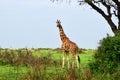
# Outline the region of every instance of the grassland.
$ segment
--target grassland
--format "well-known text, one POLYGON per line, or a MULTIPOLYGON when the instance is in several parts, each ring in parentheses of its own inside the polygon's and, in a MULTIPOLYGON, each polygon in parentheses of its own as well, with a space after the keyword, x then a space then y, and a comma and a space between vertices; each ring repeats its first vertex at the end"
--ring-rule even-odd
MULTIPOLYGON (((57 50, 47 49, 33 50, 35 49, 28 51, 30 50, 24 50, 26 49, 20 50, 15 50, 5 49, 0 51, 0 80, 47 80, 47 79, 51 80, 55 80, 57 79, 62 80, 69 79, 70 75, 68 75, 72 70, 67 69, 67 67, 64 69, 61 68, 61 63, 62 56, 61 52, 57 50)), ((84 54, 79 54, 79 55, 81 59, 81 68, 84 68, 91 59, 92 61, 92 56, 94 51, 92 50, 88 50, 84 52, 86 53, 84 54)), ((71 58, 71 55, 68 56, 71 58)), ((78 79, 78 76, 75 78, 78 79)), ((79 74, 78 72, 77 70, 77 74, 79 74)), ((74 77, 77 75, 72 76, 74 77)), ((80 78, 80 75, 79 76, 80 78)))
MULTIPOLYGON (((93 56, 95 52, 96 51, 91 49, 87 50, 84 50, 84 52, 79 54, 80 58, 81 58, 80 69, 71 69, 73 68, 68 69, 66 65, 64 69, 61 68, 62 60, 62 52, 61 54, 60 50, 46 49, 30 49, 32 50, 24 49, 17 50, 3 49, 5 50, 0 50, 0 80, 113 80, 110 75, 105 75, 99 74, 101 75, 96 75, 92 74, 89 68, 88 63, 92 61, 93 60, 93 56), (105 77, 107 78, 104 78, 105 77)), ((71 58, 71 55, 68 56, 71 58)))

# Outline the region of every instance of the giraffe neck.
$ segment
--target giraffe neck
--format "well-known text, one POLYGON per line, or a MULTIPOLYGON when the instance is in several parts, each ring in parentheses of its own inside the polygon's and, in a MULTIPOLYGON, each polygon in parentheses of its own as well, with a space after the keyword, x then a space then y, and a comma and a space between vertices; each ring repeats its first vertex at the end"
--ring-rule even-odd
POLYGON ((64 31, 62 27, 62 26, 59 27, 60 37, 63 44, 66 40, 70 40, 69 39, 64 32, 64 31))

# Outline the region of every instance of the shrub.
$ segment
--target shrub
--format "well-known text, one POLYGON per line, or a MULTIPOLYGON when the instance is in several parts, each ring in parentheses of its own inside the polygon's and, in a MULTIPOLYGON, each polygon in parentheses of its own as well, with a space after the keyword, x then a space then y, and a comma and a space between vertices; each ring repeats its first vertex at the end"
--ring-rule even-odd
POLYGON ((100 46, 99 46, 97 51, 94 56, 94 58, 95 60, 89 64, 90 68, 92 71, 93 72, 108 73, 113 73, 117 70, 118 66, 120 63, 120 31, 118 32, 117 32, 115 36, 111 36, 107 35, 107 37, 100 41, 100 46))

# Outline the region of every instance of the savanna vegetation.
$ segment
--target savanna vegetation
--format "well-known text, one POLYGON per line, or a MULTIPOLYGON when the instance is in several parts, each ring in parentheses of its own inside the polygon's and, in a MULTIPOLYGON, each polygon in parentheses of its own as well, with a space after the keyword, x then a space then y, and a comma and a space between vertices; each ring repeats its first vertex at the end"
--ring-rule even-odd
MULTIPOLYGON (((101 55, 99 53, 99 47, 98 50, 87 49, 79 49, 79 55, 81 59, 80 65, 80 69, 74 68, 73 70, 72 68, 68 69, 67 66, 63 69, 61 68, 62 60, 61 61, 62 57, 61 50, 60 48, 53 49, 47 48, 42 49, 44 48, 33 49, 35 48, 29 49, 24 48, 20 49, 6 49, 0 48, 0 80, 119 80, 120 78, 120 69, 118 65, 117 64, 117 69, 115 66, 115 71, 112 73, 106 72, 105 70, 109 71, 108 70, 110 69, 105 67, 107 66, 102 66, 105 68, 102 74, 99 70, 102 70, 101 62, 97 61, 99 58, 99 60, 101 59, 100 57, 102 54, 101 55), (100 56, 97 59, 96 55, 97 57, 96 53, 100 55, 100 56)), ((101 60, 104 61, 105 57, 101 60)), ((113 65, 112 68, 113 69, 114 69, 113 65)), ((108 64, 111 65, 112 63, 108 64)), ((104 40, 103 38, 103 40, 102 43, 104 40)), ((69 57, 71 57, 70 55, 69 57)))
MULTIPOLYGON (((120 1, 118 0, 78 0, 81 6, 82 5, 87 4, 100 14, 101 14, 104 19, 106 20, 114 34, 116 34, 114 36, 110 36, 108 35, 107 37, 100 41, 100 45, 97 50, 87 49, 80 49, 79 52, 80 53, 79 55, 81 59, 80 65, 80 69, 74 68, 75 69, 69 68, 68 70, 67 65, 63 70, 61 67, 62 60, 61 59, 62 57, 61 50, 60 48, 54 49, 46 48, 42 49, 44 48, 33 49, 35 48, 29 49, 24 48, 20 49, 11 49, 5 48, 7 49, 0 48, 0 80, 120 80, 120 30, 120 1), (102 8, 103 6, 105 9, 104 11, 102 8), (115 19, 117 19, 117 24, 115 19)), ((60 1, 58 0, 50 0, 53 1, 60 1)))
POLYGON ((99 74, 97 73, 102 74, 108 74, 110 77, 111 75, 114 80, 120 80, 120 76, 119 78, 120 74, 120 31, 117 31, 115 36, 111 36, 107 35, 107 37, 100 41, 100 45, 94 55, 94 59, 93 61, 89 63, 90 69, 95 75, 95 73, 99 74), (112 76, 113 75, 115 76, 112 76))
MULTIPOLYGON (((86 72, 86 75, 90 74, 92 75, 88 78, 89 77, 85 78, 81 78, 84 80, 88 80, 87 79, 90 80, 120 80, 120 0, 75 0, 81 5, 87 4, 88 5, 99 14, 103 17, 108 24, 110 28, 114 34, 114 36, 111 36, 107 35, 107 37, 100 41, 100 44, 98 48, 93 54, 92 60, 87 63, 86 67, 83 72, 87 69, 89 70, 88 74, 86 72)), ((50 0, 54 2, 63 1, 69 1, 70 3, 73 1, 69 0, 50 0)), ((81 74, 81 72, 78 73, 81 74)), ((84 76, 83 74, 82 77, 84 76)), ((81 58, 82 60, 82 57, 81 58)))
MULTIPOLYGON (((87 65, 92 59, 92 56, 94 52, 94 50, 87 50, 83 49, 78 52, 83 52, 81 55, 80 53, 81 61, 80 69, 67 69, 67 65, 63 70, 61 67, 62 59, 61 61, 62 56, 60 48, 54 49, 43 49, 41 48, 37 49, 31 48, 33 49, 25 49, 27 48, 19 49, 5 49, 1 48, 0 51, 0 80, 77 80, 82 79, 80 80, 87 79, 93 78, 92 77, 93 75, 91 73, 87 65)), ((71 57, 70 55, 69 57, 71 57)))

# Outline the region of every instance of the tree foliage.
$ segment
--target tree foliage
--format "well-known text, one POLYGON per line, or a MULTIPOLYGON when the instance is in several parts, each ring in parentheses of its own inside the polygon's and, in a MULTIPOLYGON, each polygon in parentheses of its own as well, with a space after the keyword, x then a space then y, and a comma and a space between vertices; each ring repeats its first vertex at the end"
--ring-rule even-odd
MULTIPOLYGON (((103 17, 108 23, 110 27, 114 34, 115 33, 119 30, 120 30, 120 0, 75 0, 78 1, 79 4, 81 5, 88 4, 90 6, 96 11, 103 16, 103 17), (116 22, 117 20, 117 24, 116 22), (114 18, 116 19, 113 19, 114 18)), ((65 1, 63 0, 50 0, 54 2, 57 1, 65 1)), ((70 1, 72 0, 68 0, 70 1)))
POLYGON ((94 72, 107 73, 113 73, 117 70, 119 65, 120 65, 120 36, 119 38, 120 34, 120 31, 117 31, 115 36, 113 36, 113 37, 108 35, 107 37, 102 40, 101 39, 100 46, 99 45, 98 49, 95 55, 94 56, 95 60, 88 65, 90 65, 90 69, 94 72))

